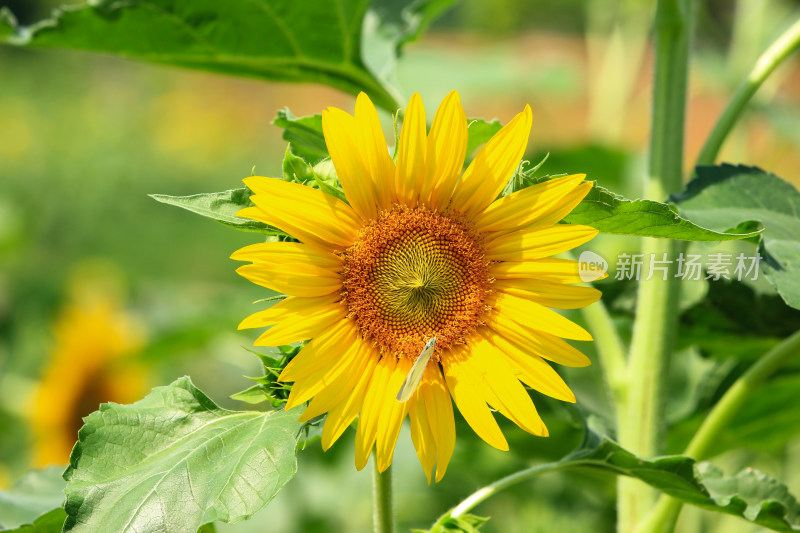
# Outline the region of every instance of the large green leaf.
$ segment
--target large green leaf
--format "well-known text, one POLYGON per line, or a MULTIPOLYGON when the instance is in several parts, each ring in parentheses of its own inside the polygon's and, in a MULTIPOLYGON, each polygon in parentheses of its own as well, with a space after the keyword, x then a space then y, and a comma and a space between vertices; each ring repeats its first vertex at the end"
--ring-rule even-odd
MULTIPOLYGON (((583 442, 577 450, 560 461, 535 467, 537 473, 575 467, 590 468, 639 479, 655 488, 680 500, 713 511, 734 515, 764 527, 778 531, 800 531, 800 505, 788 491, 785 485, 754 469, 748 468, 731 477, 724 476, 720 470, 708 463, 698 463, 690 457, 677 455, 658 457, 651 459, 640 457, 626 450, 608 438, 587 429, 583 442)), ((449 511, 438 520, 431 532, 452 531, 473 531, 455 521, 449 511), (443 525, 450 525, 453 529, 442 529, 443 525)), ((524 474, 519 480, 527 478, 524 474)))
POLYGON ((14 528, 24 524, 29 524, 42 515, 56 508, 61 507, 64 501, 64 492, 65 483, 62 477, 63 467, 50 467, 30 472, 18 481, 10 491, 0 491, 0 530, 14 528))
POLYGON ((167 386, 156 388, 145 398, 131 405, 106 404, 86 418, 67 471, 65 532, 193 533, 202 525, 215 520, 233 522, 248 518, 264 507, 296 473, 296 446, 302 425, 297 422, 298 411, 240 412, 221 409, 184 377, 167 386))
MULTIPOLYGON (((761 230, 755 223, 744 224, 742 220, 719 231, 703 227, 694 221, 680 216, 669 204, 644 199, 630 200, 618 195, 595 183, 592 189, 578 206, 563 219, 563 223, 589 225, 604 233, 677 239, 695 241, 721 241, 757 237, 761 230)), ((533 175, 535 168, 530 170, 521 168, 512 180, 515 186, 510 192, 543 182, 553 177, 549 176, 537 177, 533 175)))
POLYGON ((700 167, 696 169, 697 177, 688 184, 685 191, 673 197, 682 214, 707 227, 715 229, 730 228, 745 220, 757 220, 764 226, 760 250, 763 257, 762 266, 764 273, 788 305, 800 310, 800 192, 790 184, 773 174, 757 168, 738 165, 723 164, 719 166, 700 167))
POLYGON ((10 20, 0 20, 0 36, 13 32, 2 40, 15 44, 39 47, 64 47, 117 54, 143 60, 228 74, 280 81, 323 83, 354 94, 365 90, 378 105, 390 110, 399 107, 394 91, 368 68, 363 56, 362 42, 363 22, 370 0, 341 0, 326 2, 311 0, 231 0, 224 2, 213 0, 96 0, 55 12, 52 18, 28 28, 20 28, 10 20))
POLYGON ((660 457, 649 459, 640 457, 624 449, 609 439, 590 431, 581 447, 564 461, 581 466, 595 467, 636 478, 680 500, 709 510, 738 516, 756 524, 778 531, 789 531, 800 530, 800 506, 784 484, 752 468, 748 468, 731 477, 725 477, 719 469, 707 463, 696 463, 694 459, 681 455, 660 457))
POLYGON ((240 230, 264 233, 268 235, 286 235, 280 230, 257 221, 236 216, 237 212, 246 207, 250 207, 254 205, 249 199, 253 192, 246 188, 242 188, 213 193, 204 193, 185 196, 174 196, 158 194, 148 195, 159 202, 179 207, 219 222, 223 224, 240 230))

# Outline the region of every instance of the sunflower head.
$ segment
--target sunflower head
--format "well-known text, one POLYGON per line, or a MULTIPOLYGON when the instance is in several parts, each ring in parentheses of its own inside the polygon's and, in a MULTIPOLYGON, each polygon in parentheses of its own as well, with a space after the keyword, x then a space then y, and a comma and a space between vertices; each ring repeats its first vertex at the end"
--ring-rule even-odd
POLYGON ((594 303, 601 294, 593 288, 575 285, 583 281, 580 263, 550 257, 591 240, 598 231, 586 226, 557 224, 592 188, 582 175, 564 176, 498 198, 526 150, 532 115, 528 106, 488 141, 464 171, 468 131, 466 116, 455 90, 443 100, 428 131, 421 97, 413 95, 406 110, 394 160, 390 155, 375 108, 364 93, 358 96, 354 116, 332 107, 322 113, 325 141, 347 202, 301 184, 263 177, 246 178, 255 206, 242 210, 239 215, 270 224, 295 237, 300 242, 269 242, 244 247, 231 257, 249 262, 237 271, 251 281, 288 295, 285 300, 242 321, 241 328, 268 327, 255 344, 269 346, 308 341, 281 373, 280 380, 294 382, 286 408, 310 401, 302 421, 327 413, 321 445, 327 449, 357 417, 356 466, 362 469, 374 448, 379 470, 388 468, 403 420, 409 416, 412 439, 428 479, 442 479, 455 444, 453 400, 469 425, 488 443, 503 450, 509 448, 492 414, 493 408, 535 436, 548 434, 524 386, 568 402, 575 397, 547 361, 573 366, 589 365, 588 358, 562 339, 591 340, 590 334, 551 308, 572 309, 594 303), (412 377, 414 389, 408 401, 397 401, 398 392, 412 377))
POLYGON ((145 370, 134 358, 143 344, 142 330, 136 322, 122 312, 115 290, 108 283, 92 284, 85 278, 76 278, 71 287, 71 301, 60 311, 53 328, 54 344, 42 377, 31 399, 30 420, 34 438, 33 461, 36 466, 58 465, 67 463, 84 417, 97 409, 100 403, 110 401, 129 403, 139 398, 146 388, 145 370))

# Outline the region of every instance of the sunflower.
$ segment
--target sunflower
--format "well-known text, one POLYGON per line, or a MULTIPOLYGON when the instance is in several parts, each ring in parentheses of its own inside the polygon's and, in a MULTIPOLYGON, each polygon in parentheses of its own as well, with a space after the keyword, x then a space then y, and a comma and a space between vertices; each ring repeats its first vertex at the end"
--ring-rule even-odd
POLYGON ((141 397, 146 387, 145 371, 134 356, 142 346, 142 334, 138 324, 122 313, 119 305, 104 285, 96 287, 82 281, 74 287, 72 300, 61 310, 53 329, 55 343, 42 378, 31 399, 30 420, 34 439, 33 462, 36 466, 58 465, 67 463, 82 424, 82 418, 98 408, 99 403, 110 401, 129 403, 141 397))
POLYGON ((523 384, 560 401, 575 402, 575 396, 547 361, 575 367, 589 365, 587 357, 562 339, 591 340, 589 333, 551 308, 570 309, 592 304, 600 297, 599 291, 581 285, 581 263, 549 257, 591 240, 598 232, 589 226, 556 224, 577 205, 592 187, 581 175, 564 176, 497 198, 522 160, 531 126, 531 111, 528 106, 487 142, 463 173, 469 126, 456 91, 445 97, 428 132, 422 100, 416 93, 408 103, 394 161, 390 155, 374 105, 364 93, 358 95, 354 116, 332 107, 321 115, 325 140, 347 202, 301 184, 263 177, 245 178, 254 204, 238 214, 280 228, 301 242, 263 242, 240 249, 231 258, 251 262, 236 271, 252 282, 288 295, 285 300, 244 320, 239 329, 269 327, 254 344, 267 347, 309 340, 278 378, 293 383, 286 409, 310 401, 300 421, 326 414, 321 445, 327 450, 357 417, 355 465, 362 470, 375 447, 378 471, 388 469, 402 423, 409 416, 413 443, 429 482, 435 469, 436 482, 444 476, 456 442, 452 399, 471 428, 490 445, 505 451, 509 447, 491 411, 495 409, 532 435, 547 436, 547 430, 523 384), (399 401, 398 394, 424 349, 434 346, 408 401, 399 401))

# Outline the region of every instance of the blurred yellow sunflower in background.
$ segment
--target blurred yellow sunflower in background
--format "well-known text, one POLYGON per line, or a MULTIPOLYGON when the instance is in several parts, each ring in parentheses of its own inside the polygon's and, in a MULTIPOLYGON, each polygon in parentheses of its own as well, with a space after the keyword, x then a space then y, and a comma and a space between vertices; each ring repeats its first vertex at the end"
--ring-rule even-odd
POLYGON ((33 395, 30 419, 34 439, 33 458, 34 466, 60 465, 67 464, 72 447, 77 440, 83 417, 98 409, 100 403, 111 401, 127 404, 139 399, 146 390, 145 369, 133 358, 143 345, 142 331, 136 322, 122 313, 119 300, 107 279, 99 282, 91 277, 80 277, 72 284, 70 301, 63 307, 53 327, 54 346, 41 379, 33 395))
POLYGON ((469 126, 456 91, 444 98, 428 133, 422 100, 416 93, 408 103, 394 162, 389 153, 376 110, 365 94, 358 95, 354 116, 331 107, 322 116, 325 141, 348 203, 315 189, 282 180, 259 177, 245 179, 255 205, 238 214, 276 226, 302 242, 265 242, 239 249, 231 258, 252 262, 237 271, 248 280, 290 296, 285 300, 244 320, 239 328, 271 327, 254 344, 270 347, 311 339, 281 373, 280 380, 294 382, 286 409, 311 400, 301 421, 327 413, 322 436, 323 449, 329 448, 357 416, 356 467, 362 469, 375 446, 378 471, 388 469, 403 420, 409 415, 413 442, 429 482, 436 466, 436 482, 443 477, 455 445, 455 428, 451 397, 471 428, 490 445, 505 450, 509 447, 489 408, 494 408, 528 432, 545 437, 547 430, 522 383, 554 398, 574 403, 574 395, 546 360, 569 366, 588 366, 589 359, 562 339, 591 340, 589 333, 550 308, 578 308, 595 302, 601 294, 593 288, 580 286, 579 262, 548 257, 585 243, 598 233, 593 227, 556 224, 577 205, 592 187, 581 175, 565 176, 498 198, 525 153, 532 119, 529 106, 491 138, 462 174, 469 126), (435 346, 409 401, 400 401, 397 395, 425 346, 435 346))

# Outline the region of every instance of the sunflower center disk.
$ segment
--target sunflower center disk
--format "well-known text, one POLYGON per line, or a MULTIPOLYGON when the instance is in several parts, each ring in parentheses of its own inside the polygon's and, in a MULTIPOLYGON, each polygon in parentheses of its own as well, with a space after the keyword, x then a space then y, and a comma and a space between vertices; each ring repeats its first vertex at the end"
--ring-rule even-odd
POLYGON ((344 252, 343 300, 364 337, 375 343, 382 353, 390 353, 400 357, 416 358, 429 338, 437 335, 436 353, 463 342, 481 322, 481 317, 487 309, 486 301, 491 291, 491 281, 488 276, 488 263, 482 250, 480 238, 459 216, 446 216, 422 207, 395 206, 391 211, 382 212, 377 219, 361 229, 353 245, 344 252))

